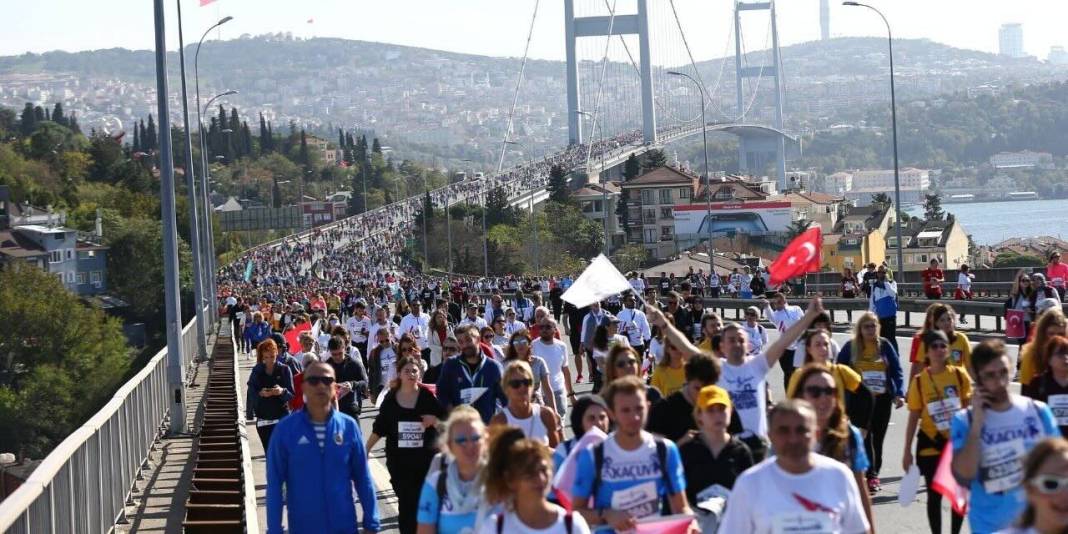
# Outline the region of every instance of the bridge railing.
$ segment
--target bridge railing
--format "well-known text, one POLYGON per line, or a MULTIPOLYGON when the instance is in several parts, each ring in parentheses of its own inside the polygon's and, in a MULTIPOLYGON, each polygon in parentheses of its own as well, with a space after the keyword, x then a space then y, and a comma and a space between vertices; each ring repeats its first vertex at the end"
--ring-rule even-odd
MULTIPOLYGON (((0 504, 0 532, 19 534, 59 533, 66 534, 94 534, 110 531, 116 522, 123 518, 133 485, 145 465, 152 445, 161 434, 170 406, 167 372, 167 349, 164 348, 118 390, 107 404, 57 446, 30 475, 28 479, 0 504)), ((180 341, 185 367, 192 365, 197 348, 196 320, 192 319, 182 330, 180 341)))

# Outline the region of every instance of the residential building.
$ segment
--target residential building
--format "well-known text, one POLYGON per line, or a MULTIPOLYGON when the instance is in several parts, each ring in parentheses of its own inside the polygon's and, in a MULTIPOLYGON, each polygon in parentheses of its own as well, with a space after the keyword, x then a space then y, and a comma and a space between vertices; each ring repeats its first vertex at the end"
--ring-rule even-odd
POLYGON ((1046 167, 1053 165, 1053 158, 1052 154, 1045 152, 1034 152, 1027 150, 1017 152, 1000 152, 990 157, 990 164, 996 169, 1046 167))
POLYGON ((836 222, 832 231, 824 236, 823 251, 823 268, 838 272, 847 267, 856 271, 869 263, 880 263, 885 260, 887 247, 885 237, 892 227, 892 211, 878 206, 852 207, 848 213, 836 222))
POLYGON ((842 194, 853 189, 853 174, 848 172, 837 172, 826 177, 824 184, 824 192, 835 194, 842 194))
POLYGON ((945 220, 925 221, 912 220, 902 228, 904 268, 900 269, 896 264, 896 254, 892 253, 896 246, 896 236, 892 233, 887 237, 888 261, 893 269, 908 271, 918 271, 927 268, 931 259, 939 259, 945 269, 956 269, 968 262, 968 240, 966 232, 955 218, 950 217, 945 220))
POLYGON ((98 217, 96 234, 87 234, 64 226, 65 214, 44 212, 26 205, 20 206, 10 200, 10 192, 6 186, 0 186, 0 264, 12 265, 30 264, 56 276, 67 289, 79 295, 94 295, 107 291, 107 270, 106 255, 108 248, 102 244, 100 237, 100 222, 98 217))
POLYGON ((572 200, 577 203, 584 217, 595 221, 603 225, 606 217, 608 218, 607 233, 610 237, 611 250, 623 246, 626 242, 626 236, 621 219, 617 213, 617 206, 622 190, 617 182, 608 182, 604 184, 593 183, 571 193, 572 200))
POLYGON ((306 135, 306 142, 310 153, 314 153, 318 155, 319 163, 325 166, 334 166, 338 163, 337 151, 329 147, 329 141, 313 135, 306 135))
POLYGON ((999 55, 1015 58, 1022 58, 1026 56, 1024 49, 1024 40, 1022 24, 1016 23, 1008 23, 1002 25, 999 30, 999 55))
POLYGON ((791 204, 792 220, 805 220, 817 223, 821 226, 821 230, 825 233, 831 232, 837 223, 840 208, 845 202, 844 197, 818 192, 805 192, 793 192, 782 195, 783 199, 791 204))
MULTIPOLYGON (((888 170, 875 170, 857 171, 853 173, 852 189, 842 193, 845 198, 861 206, 870 204, 874 195, 881 193, 895 195, 895 185, 894 170, 888 170)), ((900 191, 902 204, 921 204, 925 194, 929 193, 930 183, 930 172, 926 170, 911 168, 900 169, 900 191)))
POLYGON ((626 199, 628 228, 626 242, 643 245, 653 259, 666 259, 678 253, 674 237, 674 209, 676 204, 690 204, 697 186, 698 177, 667 166, 655 169, 621 184, 622 194, 626 199))

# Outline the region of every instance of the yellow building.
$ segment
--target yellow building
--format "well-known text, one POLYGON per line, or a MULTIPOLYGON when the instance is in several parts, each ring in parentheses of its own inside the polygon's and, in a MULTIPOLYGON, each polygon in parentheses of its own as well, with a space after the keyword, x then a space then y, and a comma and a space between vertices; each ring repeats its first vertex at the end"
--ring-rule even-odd
POLYGON ((869 263, 880 263, 885 260, 887 247, 886 236, 891 227, 892 217, 889 210, 875 206, 853 207, 846 216, 838 220, 832 232, 824 236, 823 253, 824 269, 839 272, 847 267, 856 272, 869 263))

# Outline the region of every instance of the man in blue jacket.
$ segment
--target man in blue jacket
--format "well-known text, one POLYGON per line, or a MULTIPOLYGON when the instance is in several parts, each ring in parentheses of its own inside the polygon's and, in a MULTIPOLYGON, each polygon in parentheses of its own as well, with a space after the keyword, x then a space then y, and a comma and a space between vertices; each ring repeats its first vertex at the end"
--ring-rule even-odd
POLYGON ((306 401, 304 408, 283 419, 274 430, 267 455, 267 534, 282 534, 282 506, 288 507, 287 521, 289 533, 354 534, 358 532, 355 508, 352 497, 352 489, 354 484, 363 510, 362 532, 366 534, 375 534, 380 529, 375 490, 371 477, 361 432, 357 421, 333 408, 335 393, 334 369, 322 362, 314 362, 304 370, 303 389, 306 401))
POLYGON ((885 265, 880 265, 876 273, 876 278, 872 285, 869 300, 869 309, 876 314, 879 320, 881 336, 887 339, 893 346, 895 351, 900 353, 897 342, 896 335, 898 304, 898 286, 889 276, 885 265))
POLYGON ((508 403, 500 384, 502 372, 500 363, 486 357, 479 345, 480 335, 477 327, 469 324, 458 328, 455 331, 460 351, 459 355, 447 359, 443 364, 436 387, 437 397, 446 413, 459 404, 469 404, 479 412, 484 423, 488 424, 491 417, 496 413, 498 405, 503 406, 508 403))

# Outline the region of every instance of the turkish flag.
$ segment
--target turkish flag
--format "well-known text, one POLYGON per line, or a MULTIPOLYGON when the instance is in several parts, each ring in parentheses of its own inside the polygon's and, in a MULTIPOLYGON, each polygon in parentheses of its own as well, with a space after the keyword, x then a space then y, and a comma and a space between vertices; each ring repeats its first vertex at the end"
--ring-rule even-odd
POLYGON ((821 249, 822 245, 822 236, 820 226, 816 225, 802 233, 792 241, 769 267, 770 279, 770 286, 777 286, 789 279, 812 272, 819 272, 822 261, 821 249))
POLYGON ((694 521, 694 517, 679 514, 665 517, 656 517, 643 521, 638 522, 634 531, 637 534, 686 534, 690 532, 690 528, 694 521))
POLYGON ((202 7, 212 3, 217 0, 200 0, 200 6, 202 7))
POLYGON ((1005 315, 1005 337, 1012 339, 1021 339, 1027 336, 1024 326, 1025 314, 1024 310, 1006 310, 1005 315))
POLYGON ((970 488, 958 484, 951 470, 953 455, 952 443, 947 443, 939 460, 930 488, 948 499, 953 510, 960 515, 967 515, 968 503, 970 492, 970 488))

